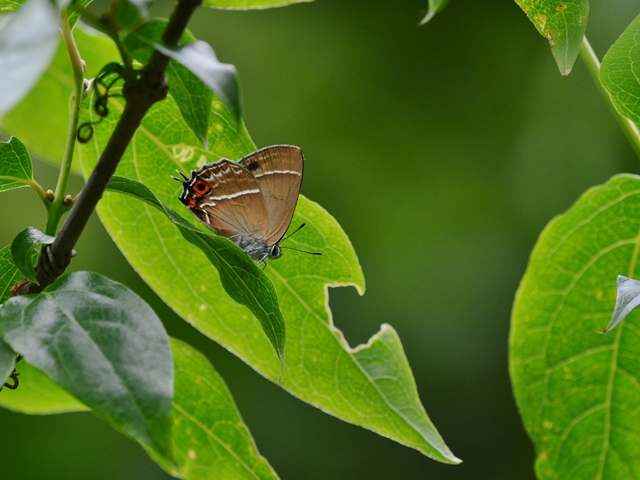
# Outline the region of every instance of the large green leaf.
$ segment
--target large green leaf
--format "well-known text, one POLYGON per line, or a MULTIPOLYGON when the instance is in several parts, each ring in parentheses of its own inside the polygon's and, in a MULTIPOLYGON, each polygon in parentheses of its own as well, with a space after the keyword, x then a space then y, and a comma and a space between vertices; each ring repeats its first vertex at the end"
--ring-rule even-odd
POLYGON ((223 9, 237 9, 241 10, 256 9, 262 9, 286 6, 292 4, 314 1, 312 0, 204 0, 204 6, 223 9))
POLYGON ((222 284, 228 294, 237 302, 248 307, 259 320, 265 333, 275 350, 282 365, 284 359, 285 323, 279 308, 277 296, 272 284, 266 276, 244 252, 229 240, 211 233, 206 233, 190 224, 174 211, 165 205, 145 185, 124 177, 114 177, 107 186, 111 190, 130 195, 143 201, 163 212, 173 222, 185 239, 202 251, 219 272, 222 284))
POLYGON ((540 236, 517 294, 513 312, 510 346, 510 369, 516 397, 526 428, 536 447, 537 453, 536 471, 540 479, 588 478, 619 479, 640 478, 640 420, 635 414, 640 408, 640 315, 637 310, 629 314, 624 323, 606 335, 599 334, 609 323, 616 300, 616 278, 620 274, 630 277, 639 277, 638 255, 640 250, 640 176, 616 176, 606 184, 587 191, 569 211, 553 220, 540 236))
POLYGON ((173 445, 175 461, 177 468, 151 454, 166 470, 179 478, 190 480, 247 479, 277 479, 278 477, 264 458, 260 456, 251 437, 223 380, 204 356, 183 342, 171 339, 175 368, 175 393, 173 405, 173 445))
POLYGON ((0 83, 0 116, 6 112, 19 102, 34 85, 42 74, 46 70, 54 55, 59 38, 59 12, 54 3, 49 0, 29 0, 17 11, 3 15, 0 19, 0 83))
MULTIPOLYGON (((453 463, 457 462, 438 434, 419 401, 415 384, 399 340, 391 327, 385 327, 366 345, 352 350, 332 323, 327 304, 327 286, 355 285, 362 292, 364 281, 355 253, 345 234, 335 220, 317 204, 301 197, 293 221, 294 227, 305 221, 308 226, 285 243, 304 250, 324 252, 322 257, 287 251, 283 258, 269 263, 266 272, 274 282, 287 325, 286 361, 281 385, 303 400, 345 420, 372 430, 418 450, 438 460, 453 463)), ((256 318, 226 295, 216 272, 202 252, 184 240, 164 214, 132 198, 107 192, 97 209, 102 222, 130 263, 167 304, 198 329, 233 352, 266 377, 278 383, 280 372, 270 343, 256 318)), ((245 130, 238 126, 222 103, 213 103, 208 143, 210 150, 206 150, 181 119, 180 112, 170 97, 151 109, 126 152, 117 173, 147 185, 169 208, 185 212, 193 223, 199 223, 179 201, 180 185, 170 178, 177 167, 182 173, 222 157, 237 159, 256 149, 245 130)), ((95 164, 123 107, 119 98, 113 98, 110 105, 111 115, 98 125, 92 140, 81 149, 81 158, 87 174, 95 164)))
POLYGON ((145 302, 123 285, 94 273, 77 272, 61 277, 39 294, 14 297, 4 303, 0 309, 0 336, 12 349, 85 404, 115 427, 165 458, 170 458, 170 419, 173 390, 173 364, 167 335, 162 324, 153 311, 145 302))
MULTIPOLYGON (((69 101, 74 88, 68 54, 64 45, 60 44, 51 63, 36 85, 20 103, 0 120, 0 126, 4 132, 19 137, 33 155, 54 164, 59 165, 63 155, 69 118, 69 101)), ((87 67, 87 78, 97 74, 104 65, 119 58, 116 48, 111 40, 105 37, 87 33, 80 28, 75 28, 74 35, 83 59, 87 67)), ((75 161, 72 168, 77 171, 81 170, 75 161)))
POLYGON ((600 76, 602 84, 609 93, 614 104, 619 112, 629 118, 638 125, 640 125, 640 106, 638 100, 640 96, 640 14, 631 23, 620 37, 611 47, 604 57, 601 65, 600 76))
POLYGON ((568 75, 571 71, 579 52, 586 29, 589 6, 588 0, 515 0, 526 14, 542 36, 546 38, 549 43, 554 57, 562 75, 568 75))

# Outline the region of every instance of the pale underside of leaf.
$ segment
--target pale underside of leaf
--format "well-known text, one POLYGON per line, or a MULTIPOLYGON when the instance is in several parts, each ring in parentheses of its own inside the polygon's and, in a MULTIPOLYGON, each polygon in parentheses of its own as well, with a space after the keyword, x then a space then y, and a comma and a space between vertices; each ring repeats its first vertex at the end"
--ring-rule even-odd
POLYGON ((50 0, 29 0, 17 11, 0 17, 0 80, 0 115, 4 114, 19 102, 35 84, 52 59, 57 47, 58 37, 59 12, 50 0))
POLYGON ((603 333, 607 333, 617 326, 631 312, 640 305, 640 281, 628 278, 620 274, 617 279, 617 283, 616 288, 617 292, 616 303, 611 321, 603 333))

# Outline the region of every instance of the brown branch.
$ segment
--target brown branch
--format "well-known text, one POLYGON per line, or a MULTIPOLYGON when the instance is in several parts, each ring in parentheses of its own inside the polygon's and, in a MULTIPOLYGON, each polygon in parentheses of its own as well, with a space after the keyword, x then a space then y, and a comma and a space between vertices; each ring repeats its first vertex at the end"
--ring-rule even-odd
MULTIPOLYGON (((44 289, 63 273, 75 253, 73 249, 103 194, 137 128, 145 115, 153 104, 165 98, 168 90, 165 73, 169 58, 154 50, 154 53, 138 79, 131 85, 125 85, 124 96, 127 103, 115 129, 89 178, 59 232, 53 244, 45 247, 36 273, 38 284, 29 282, 21 289, 21 293, 36 293, 44 289)), ((178 0, 162 38, 164 44, 168 47, 176 46, 196 8, 201 4, 202 0, 178 0)))

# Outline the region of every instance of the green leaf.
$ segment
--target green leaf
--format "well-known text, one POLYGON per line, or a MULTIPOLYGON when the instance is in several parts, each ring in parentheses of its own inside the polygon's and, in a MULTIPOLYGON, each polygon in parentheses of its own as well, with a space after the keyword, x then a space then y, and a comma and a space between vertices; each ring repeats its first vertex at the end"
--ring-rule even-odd
POLYGON ((239 122, 241 115, 241 108, 236 69, 233 65, 219 62, 212 48, 205 42, 197 40, 191 43, 170 49, 158 44, 153 45, 157 50, 181 64, 191 72, 218 96, 225 104, 235 120, 239 122))
MULTIPOLYGON (((185 122, 207 149, 207 139, 213 92, 189 70, 175 61, 170 61, 167 70, 169 89, 169 94, 174 98, 185 122)), ((147 63, 155 49, 153 45, 159 42, 167 24, 165 19, 152 19, 142 24, 125 38, 125 44, 136 60, 143 64, 147 63)), ((195 38, 189 31, 185 31, 179 43, 184 44, 193 42, 195 38)))
POLYGON ((29 226, 28 228, 20 232, 14 239, 11 246, 11 253, 14 264, 27 279, 37 283, 37 279, 35 271, 35 267, 40 250, 43 245, 51 245, 56 238, 47 235, 40 231, 29 226))
POLYGON ((615 177, 606 184, 589 190, 564 214, 554 219, 543 231, 532 253, 527 270, 517 293, 513 312, 510 342, 510 368, 515 394, 525 426, 537 449, 536 471, 539 479, 576 478, 640 478, 640 444, 637 439, 640 422, 634 414, 640 407, 640 318, 636 310, 610 335, 598 335, 609 321, 615 301, 615 280, 619 274, 638 277, 640 198, 640 176, 625 175, 615 177))
POLYGON ((173 475, 186 480, 225 479, 277 479, 278 477, 264 458, 260 456, 251 437, 223 380, 204 356, 188 345, 175 339, 170 339, 175 365, 175 395, 173 405, 173 447, 177 469, 151 454, 160 465, 173 475))
MULTIPOLYGON (((287 328, 286 360, 281 385, 296 396, 328 413, 398 441, 440 461, 454 463, 459 461, 447 448, 419 402, 414 381, 400 343, 392 328, 386 327, 365 346, 352 349, 332 322, 328 305, 328 286, 354 285, 362 292, 364 280, 356 255, 346 235, 334 219, 318 205, 301 196, 292 223, 294 228, 304 221, 308 226, 286 242, 287 246, 323 252, 324 257, 289 251, 281 258, 270 262, 265 271, 275 285, 287 328)), ((100 218, 117 245, 136 270, 166 303, 199 330, 237 355, 267 378, 277 383, 281 372, 273 359, 273 349, 258 320, 245 308, 227 296, 216 271, 202 251, 184 240, 164 214, 127 196, 107 192, 97 207, 100 218)), ((180 112, 170 97, 150 110, 119 165, 117 174, 141 182, 152 190, 162 203, 175 210, 187 211, 178 198, 181 188, 171 177, 177 167, 184 173, 222 157, 238 159, 256 149, 242 125, 238 126, 224 105, 214 102, 208 142, 211 150, 205 150, 189 128, 180 122, 180 112)), ((110 114, 97 128, 91 142, 79 150, 86 175, 92 170, 123 108, 120 98, 111 98, 110 114)), ((189 213, 190 222, 201 224, 198 220, 189 213)), ((91 120, 91 112, 84 113, 91 120)))
POLYGON ((69 23, 72 28, 74 28, 81 16, 81 11, 85 8, 92 3, 92 0, 71 0, 67 11, 69 18, 69 23))
POLYGON ((640 14, 631 23, 619 38, 610 48, 603 59, 600 71, 600 78, 603 85, 609 93, 614 104, 618 111, 640 126, 640 107, 637 100, 640 95, 640 82, 637 77, 640 73, 640 48, 640 14))
POLYGON ((61 277, 40 294, 14 297, 7 301, 0 309, 0 335, 9 346, 51 379, 112 424, 116 428, 165 458, 170 457, 170 417, 173 392, 173 363, 167 336, 162 324, 153 311, 145 302, 123 285, 94 273, 76 272, 61 277))
MULTIPOLYGON (((12 287, 21 277, 20 273, 14 265, 11 258, 10 247, 8 246, 0 249, 0 309, 5 301, 12 296, 10 292, 12 287)), ((7 344, 0 340, 0 388, 4 384, 6 380, 13 371, 16 358, 16 354, 7 344)), ((0 402, 2 397, 0 392, 0 402)), ((2 164, 2 160, 0 160, 0 165, 2 164)))
POLYGON ((114 4, 113 21, 123 29, 128 30, 133 28, 143 22, 148 17, 149 9, 153 2, 153 0, 120 0, 114 4))
POLYGON ((25 2, 27 0, 0 0, 0 14, 4 14, 14 12, 18 10, 25 2))
POLYGON ((0 393, 0 407, 26 414, 43 415, 83 411, 90 410, 51 380, 39 370, 23 360, 17 364, 16 370, 19 374, 19 387, 14 390, 3 389, 0 393))
POLYGON ((32 183, 32 165, 30 156, 24 145, 15 137, 11 137, 8 142, 0 142, 0 191, 27 186, 32 183))
POLYGON ((269 339, 282 365, 284 361, 285 347, 285 323, 279 308, 277 295, 272 283, 257 265, 238 247, 227 239, 210 233, 206 233, 190 224, 174 211, 165 205, 144 185, 128 178, 115 176, 107 186, 110 190, 128 194, 153 206, 164 213, 178 228, 184 238, 203 252, 218 271, 225 291, 237 302, 249 308, 260 321, 263 330, 269 339))
POLYGON ((427 23, 438 13, 448 5, 449 0, 429 0, 429 7, 427 12, 424 17, 420 22, 419 25, 423 25, 427 23))
POLYGON ((0 304, 4 303, 7 299, 11 298, 11 289, 17 281, 23 278, 21 274, 14 264, 12 258, 10 245, 0 249, 0 304))
POLYGON ((50 0, 29 0, 16 12, 3 15, 0 19, 0 81, 0 116, 8 111, 20 101, 29 91, 33 87, 50 63, 55 53, 59 38, 58 28, 59 24, 59 12, 50 0))
MULTIPOLYGON (((74 86, 68 53, 61 42, 52 62, 35 87, 13 110, 5 115, 0 121, 3 132, 18 136, 32 154, 55 165, 59 165, 64 153, 66 135, 69 118, 69 102, 74 86)), ((109 38, 86 33, 82 28, 78 27, 74 29, 74 37, 87 67, 87 78, 95 76, 104 65, 119 58, 117 49, 109 38)), ((72 168, 79 172, 80 168, 75 161, 72 168)))
POLYGON ((314 0, 205 0, 203 5, 209 7, 223 9, 236 9, 240 10, 257 9, 263 9, 277 7, 281 7, 297 3, 310 2, 314 0))
POLYGON ((589 0, 515 0, 526 14, 542 36, 546 38, 549 43, 556 62, 562 75, 568 75, 571 71, 579 52, 586 29, 589 6, 589 0))
POLYGON ((640 281, 632 279, 619 275, 617 279, 616 290, 617 294, 615 306, 611 321, 607 327, 602 333, 606 333, 610 331, 626 318, 632 311, 640 305, 640 281))

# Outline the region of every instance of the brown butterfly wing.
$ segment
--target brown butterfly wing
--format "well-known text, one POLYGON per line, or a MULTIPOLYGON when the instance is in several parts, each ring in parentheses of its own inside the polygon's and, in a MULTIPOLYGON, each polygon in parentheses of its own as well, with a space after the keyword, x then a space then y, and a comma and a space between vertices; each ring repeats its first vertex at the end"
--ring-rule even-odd
POLYGON ((196 216, 217 233, 233 240, 234 236, 250 234, 259 238, 265 237, 269 229, 269 220, 266 204, 258 180, 244 168, 236 163, 227 159, 223 159, 217 162, 207 165, 197 172, 191 186, 198 186, 198 180, 204 181, 209 188, 206 192, 200 196, 192 210, 196 216))
POLYGON ((269 219, 269 226, 265 238, 268 245, 276 244, 284 235, 292 219, 301 187, 304 160, 301 149, 295 146, 278 145, 264 148, 242 158, 237 162, 252 173, 259 184, 262 191, 269 219))

